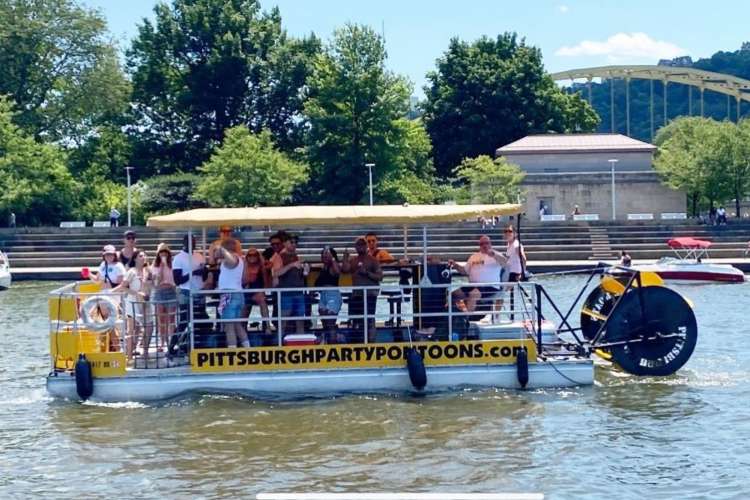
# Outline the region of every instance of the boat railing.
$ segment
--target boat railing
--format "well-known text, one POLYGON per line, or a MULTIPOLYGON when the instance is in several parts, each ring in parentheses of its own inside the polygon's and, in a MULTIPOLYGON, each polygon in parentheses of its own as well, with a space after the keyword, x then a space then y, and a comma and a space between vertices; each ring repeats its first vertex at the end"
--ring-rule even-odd
POLYGON ((261 333, 263 345, 283 346, 287 335, 298 333, 321 334, 318 340, 326 341, 331 328, 340 330, 340 335, 330 335, 356 343, 362 343, 422 339, 452 341, 466 338, 470 322, 486 324, 516 321, 535 323, 537 315, 535 285, 530 283, 487 282, 489 283, 384 284, 371 286, 271 288, 233 290, 192 290, 190 301, 191 349, 205 347, 201 339, 196 339, 196 334, 209 331, 215 335, 222 324, 241 321, 256 324, 272 324, 276 332, 272 344, 268 334, 261 333), (240 319, 223 319, 217 311, 222 295, 242 294, 249 313, 240 319), (301 295, 304 305, 304 314, 284 314, 279 306, 289 294, 301 295), (321 294, 340 294, 341 309, 335 314, 327 314, 325 309, 321 313, 319 299, 321 294), (272 311, 265 318, 253 307, 263 300, 272 311), (290 328, 289 324, 297 321, 306 323, 304 329, 290 328), (474 289, 481 290, 481 296, 473 298, 469 292, 474 289), (478 308, 466 307, 473 302, 477 302, 478 308), (262 293, 260 302, 252 299, 262 293), (210 314, 203 312, 206 305, 210 314))
POLYGON ((114 292, 107 289, 102 289, 88 281, 78 281, 64 286, 50 292, 48 297, 52 359, 53 369, 71 369, 80 353, 90 356, 99 353, 120 352, 126 354, 126 365, 138 368, 160 368, 187 363, 187 352, 170 352, 175 336, 187 337, 187 322, 179 323, 178 300, 159 301, 155 300, 136 300, 123 291, 114 292))
POLYGON ((242 323, 251 347, 292 345, 296 342, 361 344, 399 342, 438 341, 453 342, 482 338, 478 332, 502 335, 497 338, 532 338, 542 344, 538 285, 531 283, 469 283, 465 282, 404 284, 386 283, 375 286, 362 286, 192 290, 183 296, 178 290, 178 301, 165 301, 126 299, 127 293, 88 288, 91 282, 76 282, 52 291, 49 295, 51 347, 54 369, 71 369, 79 353, 118 352, 126 354, 128 366, 136 368, 165 368, 189 363, 189 352, 195 349, 227 347, 226 323, 242 323), (244 296, 245 308, 238 319, 223 318, 220 312, 221 296, 239 293, 244 296), (338 295, 339 308, 334 314, 320 308, 321 293, 338 295), (290 294, 296 294, 300 311, 283 311, 279 306, 287 301, 290 294), (96 322, 82 312, 87 306, 96 309, 96 322), (265 301, 269 315, 264 318, 259 307, 265 301), (470 291, 476 289, 482 291, 478 297, 470 291), (469 307, 474 298, 477 307, 469 307))

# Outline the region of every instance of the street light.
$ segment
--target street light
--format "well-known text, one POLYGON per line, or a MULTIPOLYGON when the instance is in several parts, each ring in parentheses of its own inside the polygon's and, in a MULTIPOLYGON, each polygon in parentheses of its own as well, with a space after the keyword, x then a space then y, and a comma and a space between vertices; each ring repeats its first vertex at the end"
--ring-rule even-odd
POLYGON ((373 189, 372 172, 372 168, 376 165, 373 163, 366 163, 365 166, 368 167, 369 175, 369 203, 371 207, 373 204, 373 189))
POLYGON ((608 162, 610 163, 611 175, 611 187, 612 209, 612 220, 616 220, 616 205, 615 182, 615 164, 620 160, 616 159, 609 159, 608 162))
POLYGON ((131 227, 131 181, 130 170, 135 168, 131 166, 127 166, 125 167, 127 178, 127 204, 128 220, 127 218, 128 227, 131 227))

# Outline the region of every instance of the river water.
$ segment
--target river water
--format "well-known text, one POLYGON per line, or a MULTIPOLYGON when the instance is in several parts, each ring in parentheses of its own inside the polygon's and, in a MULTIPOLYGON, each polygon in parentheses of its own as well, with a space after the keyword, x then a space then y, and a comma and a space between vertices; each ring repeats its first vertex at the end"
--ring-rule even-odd
MULTIPOLYGON (((469 390, 420 398, 405 396, 357 396, 291 401, 262 401, 243 398, 194 396, 158 405, 128 404, 82 404, 53 400, 46 395, 43 381, 48 369, 46 293, 57 284, 26 282, 0 295, 0 497, 216 497, 249 496, 262 491, 333 491, 543 492, 548 498, 744 498, 750 495, 750 409, 750 348, 746 339, 750 305, 750 285, 707 285, 678 287, 694 301, 699 327, 699 343, 691 360, 676 376, 638 379, 598 368, 595 387, 537 391, 469 390)), ((582 283, 579 278, 566 277, 545 280, 554 297, 563 297, 582 283)))

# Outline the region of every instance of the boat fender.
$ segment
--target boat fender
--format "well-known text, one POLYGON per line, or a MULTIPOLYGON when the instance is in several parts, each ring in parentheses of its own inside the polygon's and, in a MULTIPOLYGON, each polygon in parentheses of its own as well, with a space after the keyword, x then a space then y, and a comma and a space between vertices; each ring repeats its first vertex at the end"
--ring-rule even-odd
POLYGON ((75 370, 76 390, 79 397, 84 401, 88 399, 93 393, 93 381, 92 368, 90 363, 86 358, 85 354, 79 354, 79 357, 75 365, 75 370))
POLYGON ((408 348, 406 353, 407 367, 412 385, 418 390, 422 390, 427 384, 427 378, 425 365, 422 357, 416 349, 412 348, 408 348))
POLYGON ((94 296, 85 300, 81 305, 80 310, 81 320, 87 329, 93 332, 100 333, 104 332, 113 328, 117 320, 117 306, 113 300, 107 297, 98 296, 94 296), (98 318, 94 318, 94 311, 99 311, 98 318), (100 319, 105 316, 105 319, 100 319))
POLYGON ((525 388, 528 383, 529 379, 529 373, 527 352, 526 349, 520 349, 518 352, 516 361, 517 373, 517 378, 519 383, 522 388, 525 388))

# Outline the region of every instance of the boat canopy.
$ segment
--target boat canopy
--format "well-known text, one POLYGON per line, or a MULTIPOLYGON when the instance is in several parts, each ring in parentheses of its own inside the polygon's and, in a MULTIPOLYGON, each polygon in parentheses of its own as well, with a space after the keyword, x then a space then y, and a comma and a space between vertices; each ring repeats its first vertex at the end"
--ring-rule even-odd
POLYGON ((711 246, 711 242, 709 241, 697 239, 690 237, 679 237, 668 240, 668 245, 673 249, 706 249, 711 246))
POLYGON ((433 205, 406 205, 342 206, 295 206, 273 207, 215 208, 196 209, 165 215, 148 217, 147 226, 161 228, 212 227, 223 225, 246 226, 279 225, 290 226, 321 225, 390 224, 411 224, 451 222, 474 218, 481 216, 487 217, 519 214, 522 210, 521 204, 433 205))

